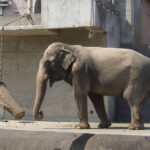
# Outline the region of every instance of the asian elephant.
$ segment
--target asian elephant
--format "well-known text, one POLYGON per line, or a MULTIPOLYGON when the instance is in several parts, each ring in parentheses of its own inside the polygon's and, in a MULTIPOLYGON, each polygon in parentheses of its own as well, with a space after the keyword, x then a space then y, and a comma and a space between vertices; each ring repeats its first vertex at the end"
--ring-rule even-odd
POLYGON ((87 106, 87 97, 88 95, 93 104, 99 118, 100 118, 101 122, 98 127, 105 128, 109 127, 111 123, 108 119, 106 114, 104 105, 103 96, 122 96, 128 103, 130 107, 131 111, 131 122, 128 128, 131 129, 143 129, 144 125, 142 119, 142 111, 144 103, 150 94, 150 59, 139 53, 129 49, 114 48, 92 47, 85 47, 78 45, 69 45, 61 43, 52 43, 46 50, 40 62, 36 80, 36 95, 35 104, 33 110, 33 115, 36 120, 41 120, 44 114, 40 110, 41 105, 45 94, 47 82, 49 79, 50 87, 52 87, 53 83, 57 81, 63 80, 70 84, 73 88, 73 95, 77 106, 78 116, 81 122, 75 128, 81 129, 90 128, 88 123, 87 106))
POLYGON ((23 116, 24 118, 25 112, 21 106, 16 102, 10 93, 7 89, 5 83, 0 81, 0 104, 3 108, 4 109, 8 111, 15 119, 21 119, 23 116))

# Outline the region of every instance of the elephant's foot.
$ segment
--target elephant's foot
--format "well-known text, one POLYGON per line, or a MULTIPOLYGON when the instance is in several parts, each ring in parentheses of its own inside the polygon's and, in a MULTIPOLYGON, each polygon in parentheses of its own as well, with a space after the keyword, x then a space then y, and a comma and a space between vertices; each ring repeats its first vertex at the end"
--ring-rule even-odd
POLYGON ((101 122, 98 126, 98 128, 109 128, 110 125, 111 127, 111 122, 109 121, 107 122, 101 122))
POLYGON ((90 127, 91 126, 87 123, 82 122, 76 125, 75 126, 76 129, 89 129, 90 127))
POLYGON ((144 129, 144 124, 142 123, 137 124, 133 124, 131 123, 128 127, 129 130, 140 130, 144 129))

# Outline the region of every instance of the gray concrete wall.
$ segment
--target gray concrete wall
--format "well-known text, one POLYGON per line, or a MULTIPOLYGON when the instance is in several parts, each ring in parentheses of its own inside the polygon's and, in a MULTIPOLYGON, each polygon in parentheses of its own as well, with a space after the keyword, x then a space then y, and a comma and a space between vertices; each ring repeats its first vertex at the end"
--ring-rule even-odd
POLYGON ((150 32, 148 32, 150 27, 150 2, 149 0, 145 0, 141 2, 141 8, 142 6, 141 11, 141 43, 144 44, 148 44, 146 45, 150 44, 150 32))
MULTIPOLYGON (((149 135, 143 136, 142 134, 136 135, 138 136, 132 134, 128 131, 126 131, 123 127, 123 132, 126 133, 125 135, 121 134, 115 135, 117 129, 114 127, 112 132, 111 130, 109 134, 103 133, 105 134, 99 134, 87 133, 87 129, 86 131, 80 130, 72 130, 75 132, 71 132, 69 127, 68 130, 71 133, 65 132, 61 129, 60 128, 61 132, 54 131, 39 132, 38 130, 37 132, 31 131, 27 131, 5 130, 0 130, 1 134, 0 135, 0 149, 3 150, 22 150, 26 149, 31 150, 149 150, 150 144, 150 137, 149 135)), ((95 133, 98 130, 94 129, 95 133)))
POLYGON ((83 130, 77 130, 73 129, 74 127, 73 123, 43 122, 24 122, 26 121, 18 122, 14 122, 10 121, 6 123, 0 123, 1 127, 0 132, 0 149, 3 150, 149 150, 150 144, 150 134, 149 125, 145 130, 135 131, 131 131, 127 130, 127 124, 118 124, 112 125, 111 129, 97 129, 97 126, 91 126, 91 129, 83 130))
POLYGON ((132 41, 132 25, 131 27, 132 19, 132 3, 135 1, 131 0, 115 0, 117 1, 117 5, 116 3, 117 7, 116 8, 118 9, 120 13, 121 25, 121 44, 131 43, 132 41))
MULTIPOLYGON (((113 31, 116 30, 120 30, 120 40, 121 44, 131 43, 132 41, 132 5, 134 4, 134 0, 101 0, 101 3, 105 4, 106 8, 104 6, 104 8, 107 13, 106 14, 102 13, 105 11, 103 11, 100 12, 102 16, 102 23, 106 21, 104 21, 105 18, 109 19, 106 22, 106 27, 108 26, 113 27, 112 25, 114 20, 115 23, 115 25, 113 29, 113 31), (116 13, 120 15, 118 17, 114 14, 116 13), (120 23, 118 24, 119 19, 118 19, 119 18, 120 18, 120 23), (117 17, 117 22, 116 20, 115 20, 117 17), (109 7, 110 11, 108 9, 109 7)), ((115 36, 110 32, 111 36, 115 36)), ((137 1, 138 0, 135 0, 135 4, 137 1)), ((112 32, 112 33, 116 33, 117 32, 112 32)), ((108 31, 107 28, 106 31, 108 31)), ((101 9, 103 10, 103 8, 101 9)), ((110 39, 109 41, 111 41, 110 39)), ((98 19, 97 20, 98 22, 98 19)))
POLYGON ((133 42, 134 45, 139 45, 141 42, 141 0, 134 0, 132 4, 132 28, 133 42))
MULTIPOLYGON (((58 41, 63 42, 70 44, 81 44, 85 46, 106 46, 106 35, 97 33, 94 39, 88 39, 88 31, 83 29, 77 29, 75 30, 69 29, 67 30, 62 30, 59 34, 54 36, 32 37, 4 37, 4 61, 3 80, 5 81, 8 88, 19 103, 23 106, 26 111, 26 115, 24 119, 32 119, 32 110, 34 102, 35 96, 35 83, 36 75, 38 68, 38 64, 42 56, 44 51, 50 43, 58 41)), ((72 88, 64 82, 59 82, 53 85, 55 86, 51 90, 48 86, 44 102, 42 108, 45 114, 44 120, 55 120, 60 121, 58 120, 68 121, 72 120, 73 121, 77 120, 76 107, 72 97, 72 88)), ((94 109, 89 101, 89 108, 88 112, 91 119, 89 120, 98 120, 97 116, 94 109)), ((6 116, 8 120, 11 116, 6 116)))
POLYGON ((42 13, 41 11, 42 19, 42 25, 46 27, 53 28, 69 28, 73 27, 90 26, 91 24, 91 17, 92 13, 91 8, 91 0, 81 0, 83 1, 78 0, 74 1, 75 0, 55 0, 52 0, 48 1, 42 1, 42 13))

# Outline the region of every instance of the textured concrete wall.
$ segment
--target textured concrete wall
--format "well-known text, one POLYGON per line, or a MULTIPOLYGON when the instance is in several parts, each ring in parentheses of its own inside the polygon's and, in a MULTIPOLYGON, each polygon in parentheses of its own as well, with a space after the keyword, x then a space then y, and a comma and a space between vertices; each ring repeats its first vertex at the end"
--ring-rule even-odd
MULTIPOLYGON (((109 30, 111 27, 113 32, 109 32, 109 35, 110 33, 112 38, 114 36, 115 39, 115 35, 112 34, 117 32, 113 31, 116 30, 120 30, 120 36, 121 44, 125 44, 133 42, 132 41, 132 5, 134 2, 134 0, 101 0, 101 1, 108 6, 106 7, 111 9, 110 10, 119 12, 119 17, 115 16, 115 13, 113 13, 110 11, 106 10, 107 14, 102 13, 105 11, 100 11, 102 20, 101 24, 102 24, 106 21, 104 20, 107 19, 106 23, 106 27, 109 26, 109 30), (119 19, 117 18, 120 18, 120 23, 118 23, 119 19), (112 25, 115 24, 114 26, 112 25), (113 27, 115 28, 112 28, 113 27)), ((135 4, 137 1, 138 0, 135 0, 135 4)), ((115 43, 111 43, 111 45, 113 44, 115 43)), ((108 31, 107 29, 106 31, 108 31)), ((111 41, 110 39, 109 41, 111 41)), ((98 22, 98 19, 97 20, 98 22)))
POLYGON ((141 41, 142 39, 141 43, 144 44, 150 44, 150 34, 149 30, 150 26, 150 1, 146 0, 145 0, 141 2, 143 3, 142 4, 141 8, 142 6, 141 11, 141 41))
POLYGON ((86 26, 90 26, 91 24, 91 17, 92 13, 91 8, 91 0, 81 0, 83 1, 78 0, 74 1, 75 0, 55 0, 52 0, 48 1, 42 1, 42 25, 51 28, 65 28, 86 26), (47 9, 48 8, 50 9, 47 9))
POLYGON ((117 9, 118 9, 120 13, 121 25, 121 44, 131 43, 132 41, 132 29, 131 25, 132 17, 132 3, 135 1, 129 0, 116 0, 117 2, 117 9))
MULTIPOLYGON (((19 103, 24 107, 26 111, 26 115, 24 119, 32 119, 32 110, 34 102, 35 96, 35 83, 36 75, 38 68, 38 64, 42 56, 44 51, 47 46, 53 42, 59 41, 64 42, 70 44, 81 44, 85 46, 106 46, 106 35, 97 33, 94 39, 88 39, 88 34, 87 30, 80 29, 76 30, 70 30, 65 30, 61 31, 58 35, 54 36, 32 37, 4 37, 4 65, 3 78, 11 92, 19 103)), ((47 91, 44 102, 42 108, 45 114, 44 120, 61 120, 65 121, 73 120, 77 120, 76 107, 72 97, 72 88, 64 82, 57 82, 51 90, 48 85, 47 91)), ((98 120, 97 116, 91 104, 89 104, 89 115, 92 120, 98 120)), ((11 116, 7 116, 8 119, 11 116)))
POLYGON ((17 126, 17 129, 10 130, 11 127, 12 129, 13 124, 11 122, 11 126, 9 126, 9 130, 1 129, 0 130, 0 149, 3 150, 58 150, 149 150, 150 144, 150 135, 148 134, 150 130, 149 129, 141 131, 128 131, 127 132, 126 127, 121 127, 121 128, 113 126, 112 129, 103 130, 101 129, 79 130, 75 130, 70 128, 70 126, 63 127, 61 123, 57 123, 53 124, 53 127, 50 123, 46 123, 48 124, 41 127, 43 128, 44 126, 46 131, 35 131, 35 127, 39 127, 39 123, 35 123, 35 124, 31 126, 30 122, 21 122, 17 124, 23 124, 22 128, 17 126), (146 132, 144 135, 144 131, 146 132), (33 130, 31 129, 34 128, 33 130))
POLYGON ((134 45, 138 45, 138 47, 141 42, 141 0, 134 0, 132 4, 132 28, 133 42, 134 45))

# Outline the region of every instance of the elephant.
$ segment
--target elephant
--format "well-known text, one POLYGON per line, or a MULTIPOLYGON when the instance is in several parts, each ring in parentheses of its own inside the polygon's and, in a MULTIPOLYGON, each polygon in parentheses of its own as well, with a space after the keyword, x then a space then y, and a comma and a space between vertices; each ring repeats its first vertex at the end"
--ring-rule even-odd
POLYGON ((47 81, 49 81, 51 88, 55 81, 63 80, 72 86, 73 91, 73 95, 77 108, 77 112, 80 122, 75 127, 78 129, 87 129, 91 127, 88 122, 87 103, 87 97, 89 97, 95 109, 97 114, 101 121, 98 127, 101 128, 108 128, 111 124, 111 123, 107 116, 105 109, 104 103, 103 96, 122 96, 128 103, 131 110, 131 122, 127 128, 133 130, 144 129, 144 124, 142 118, 142 112, 145 101, 147 100, 150 94, 150 59, 147 57, 131 49, 117 48, 91 47, 86 47, 79 45, 69 45, 64 43, 56 42, 49 45, 40 61, 36 79, 36 95, 35 102, 33 110, 33 116, 35 120, 41 120, 43 117, 43 113, 40 109, 41 105, 43 101, 47 86, 47 81))
POLYGON ((21 106, 16 102, 6 87, 5 83, 1 81, 0 82, 0 104, 3 108, 3 109, 8 111, 9 113, 13 115, 14 119, 17 119, 18 120, 22 118, 23 116, 24 118, 25 112, 21 106))

